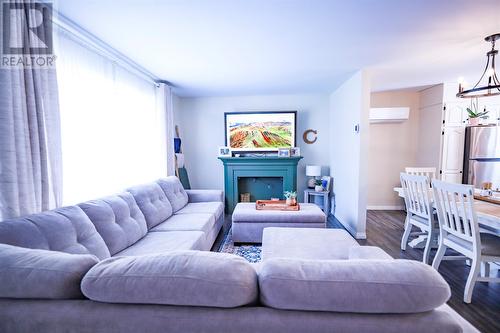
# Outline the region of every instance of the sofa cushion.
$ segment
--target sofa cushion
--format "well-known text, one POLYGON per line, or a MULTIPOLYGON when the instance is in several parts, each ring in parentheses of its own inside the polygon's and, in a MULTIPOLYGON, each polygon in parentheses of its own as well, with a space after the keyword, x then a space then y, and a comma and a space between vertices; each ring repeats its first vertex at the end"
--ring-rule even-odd
POLYGON ((127 189, 134 197, 138 206, 144 215, 148 228, 149 229, 163 222, 172 215, 172 206, 160 186, 156 183, 152 183, 150 184, 140 185, 127 189))
POLYGON ((79 204, 79 207, 87 214, 101 236, 102 236, 112 255, 130 246, 146 235, 147 231, 147 225, 143 214, 137 205, 133 196, 130 193, 126 192, 117 195, 108 197, 79 204))
POLYGON ((185 190, 188 196, 188 202, 192 203, 199 202, 224 202, 224 192, 221 190, 210 190, 204 189, 202 190, 198 189, 194 190, 192 189, 188 189, 186 190, 185 190))
POLYGON ((392 260, 393 258, 383 250, 381 248, 373 246, 356 246, 349 248, 349 259, 361 259, 372 260, 376 259, 381 260, 392 260))
POLYGON ((80 288, 80 284, 83 277, 91 267, 99 262, 98 258, 92 255, 71 254, 60 252, 26 248, 2 244, 0 244, 0 298, 55 299, 62 299, 83 298, 80 288))
POLYGON ((349 248, 359 246, 357 242, 346 230, 329 228, 328 229, 316 228, 298 228, 268 227, 263 230, 262 245, 262 260, 274 258, 318 259, 323 260, 349 259, 349 248))
POLYGON ((238 307, 255 302, 258 298, 257 277, 256 273, 252 266, 244 259, 235 255, 220 253, 200 251, 177 251, 166 254, 150 256, 113 258, 106 260, 95 266, 86 274, 82 282, 82 290, 85 296, 95 301, 117 303, 152 304, 162 304, 186 306, 199 306, 229 308, 238 307))
POLYGON ((204 233, 208 233, 214 227, 215 223, 215 218, 213 214, 203 213, 195 213, 191 214, 181 214, 172 216, 164 222, 158 225, 150 230, 151 232, 162 231, 203 231, 204 233))
POLYGON ((264 261, 260 269, 259 278, 261 301, 266 305, 274 308, 292 310, 327 311, 362 313, 413 313, 429 311, 445 303, 451 295, 449 286, 439 273, 431 267, 420 262, 407 260, 305 260, 276 258, 264 261))
POLYGON ((189 203, 184 207, 175 213, 180 214, 203 213, 209 213, 214 215, 215 219, 219 219, 222 214, 224 210, 224 206, 222 202, 200 202, 198 203, 189 203))
POLYGON ((171 231, 167 232, 150 232, 143 238, 136 243, 126 249, 115 254, 115 256, 134 256, 155 254, 159 254, 179 250, 197 250, 202 249, 205 239, 205 234, 200 231, 171 231))
POLYGON ((0 222, 0 243, 2 243, 29 248, 51 250, 75 254, 92 254, 96 256, 100 259, 104 259, 110 257, 110 253, 103 239, 99 234, 87 215, 77 206, 69 206, 53 210, 5 221, 0 222))
POLYGON ((188 202, 188 195, 184 189, 179 179, 175 176, 169 176, 171 177, 164 178, 157 181, 160 186, 167 197, 172 207, 174 213, 184 207, 188 202))

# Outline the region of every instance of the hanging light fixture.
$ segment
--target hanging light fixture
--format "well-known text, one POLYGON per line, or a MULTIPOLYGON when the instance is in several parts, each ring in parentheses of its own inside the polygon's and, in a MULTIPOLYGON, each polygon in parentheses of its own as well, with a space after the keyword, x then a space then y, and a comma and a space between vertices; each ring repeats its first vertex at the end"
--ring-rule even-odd
POLYGON ((500 95, 500 81, 497 76, 495 68, 495 58, 499 51, 495 49, 495 42, 500 39, 500 33, 487 36, 484 41, 491 42, 492 46, 491 51, 487 52, 487 61, 485 69, 482 75, 479 80, 473 88, 465 90, 462 82, 459 82, 459 92, 455 95, 460 98, 472 98, 492 96, 496 95, 500 95))

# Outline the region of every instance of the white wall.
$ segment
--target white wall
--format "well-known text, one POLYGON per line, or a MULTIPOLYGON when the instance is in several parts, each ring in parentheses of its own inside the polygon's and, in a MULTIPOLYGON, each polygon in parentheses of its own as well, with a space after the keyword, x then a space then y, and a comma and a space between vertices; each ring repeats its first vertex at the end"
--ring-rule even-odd
POLYGON ((208 189, 212 188, 223 189, 223 169, 221 161, 217 159, 217 148, 224 145, 224 112, 243 111, 260 111, 297 110, 297 144, 300 148, 303 158, 299 164, 298 173, 298 182, 299 200, 302 200, 303 191, 306 187, 305 164, 314 164, 323 165, 323 175, 329 174, 329 111, 329 96, 325 94, 294 94, 292 95, 272 95, 220 97, 186 98, 174 98, 174 121, 180 128, 183 150, 185 154, 187 168, 192 188, 208 189), (317 141, 312 145, 305 144, 302 138, 303 131, 310 128, 318 131, 317 141))
POLYGON ((420 98, 419 102, 420 106, 419 114, 418 137, 418 142, 416 156, 416 162, 415 166, 424 167, 435 167, 439 171, 441 155, 440 151, 441 145, 441 133, 443 109, 443 84, 440 84, 420 91, 420 98))
POLYGON ((174 120, 174 126, 179 123, 181 99, 180 97, 174 94, 172 94, 173 98, 172 97, 173 113, 174 117, 173 122, 174 120))
MULTIPOLYGON (((416 166, 416 158, 419 122, 419 91, 392 91, 372 93, 370 103, 372 108, 395 107, 410 107, 409 119, 402 122, 390 123, 370 123, 369 154, 368 186, 368 209, 400 209, 404 208, 404 202, 392 188, 400 186, 400 172, 404 171, 405 167, 416 166)), ((439 140, 437 147, 439 153, 439 140)))
POLYGON ((346 81, 335 91, 330 96, 330 169, 331 175, 334 179, 334 189, 336 201, 335 217, 357 238, 366 238, 366 208, 367 186, 368 152, 368 137, 369 133, 368 120, 370 101, 370 90, 368 74, 364 71, 359 71, 346 81), (354 126, 360 124, 360 133, 355 133, 354 126))
POLYGON ((443 98, 443 85, 439 84, 416 92, 405 90, 400 90, 372 93, 371 97, 371 107, 392 107, 405 106, 410 107, 410 115, 408 120, 398 123, 370 124, 370 132, 369 153, 370 157, 368 209, 403 209, 404 203, 393 190, 395 186, 400 186, 399 173, 404 171, 404 167, 435 167, 439 172, 443 98))

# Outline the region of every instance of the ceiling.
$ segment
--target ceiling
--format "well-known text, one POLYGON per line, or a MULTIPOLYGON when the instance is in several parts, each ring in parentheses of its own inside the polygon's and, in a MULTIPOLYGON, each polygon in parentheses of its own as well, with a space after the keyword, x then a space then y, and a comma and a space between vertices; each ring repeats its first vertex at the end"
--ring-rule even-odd
POLYGON ((372 91, 378 91, 429 85, 454 80, 463 75, 471 82, 479 78, 489 46, 483 39, 486 35, 500 32, 500 0, 355 0, 177 0, 58 0, 57 7, 61 13, 159 77, 172 83, 177 94, 183 96, 207 96, 323 92, 330 93, 355 71, 366 67, 372 73, 372 91))

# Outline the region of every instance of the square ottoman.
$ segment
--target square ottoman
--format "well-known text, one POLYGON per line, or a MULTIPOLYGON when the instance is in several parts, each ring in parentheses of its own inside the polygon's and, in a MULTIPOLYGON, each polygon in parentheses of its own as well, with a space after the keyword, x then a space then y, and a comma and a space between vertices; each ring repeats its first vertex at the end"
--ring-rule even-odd
POLYGON ((360 246, 354 238, 346 231, 342 229, 323 229, 289 228, 266 228, 263 233, 262 250, 262 260, 277 258, 311 259, 320 260, 342 260, 349 259, 349 254, 350 248, 360 246))
POLYGON ((262 210, 256 210, 256 203, 238 203, 233 211, 232 220, 232 234, 233 242, 238 243, 258 243, 262 242, 262 235, 264 228, 273 227, 304 228, 325 228, 326 224, 326 215, 317 205, 313 204, 301 203, 299 211, 284 211, 262 210))

